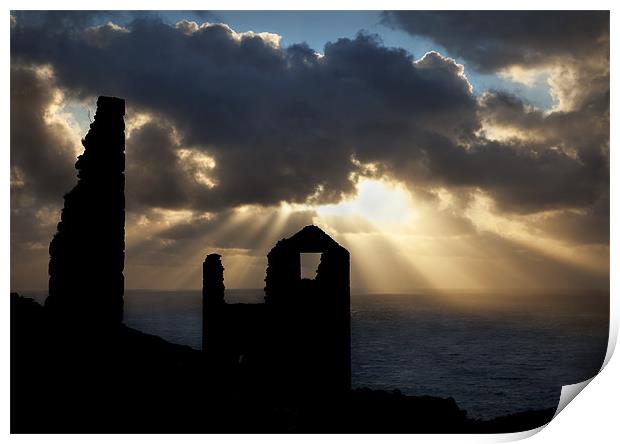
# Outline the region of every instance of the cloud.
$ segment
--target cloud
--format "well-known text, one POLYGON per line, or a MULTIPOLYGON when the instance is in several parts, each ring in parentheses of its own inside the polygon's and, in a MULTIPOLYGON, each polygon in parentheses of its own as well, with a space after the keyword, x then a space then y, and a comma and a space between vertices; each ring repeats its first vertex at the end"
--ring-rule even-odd
MULTIPOLYGON (((502 206, 523 211, 583 205, 594 197, 595 191, 589 188, 592 172, 578 160, 543 146, 502 144, 479 138, 478 104, 461 65, 432 51, 416 62, 405 50, 384 47, 376 37, 362 34, 354 39, 343 39, 327 44, 322 57, 303 44, 281 49, 270 36, 248 33, 237 33, 225 25, 179 23, 175 28, 153 18, 138 18, 123 28, 106 24, 97 29, 107 35, 94 41, 81 37, 94 31, 92 25, 77 33, 42 27, 16 26, 12 32, 12 57, 17 62, 52 65, 59 85, 80 97, 99 94, 123 95, 134 109, 152 113, 157 118, 169 122, 167 131, 177 134, 181 142, 164 147, 165 133, 152 145, 145 133, 133 140, 135 163, 143 166, 143 179, 161 179, 162 186, 153 183, 151 189, 162 191, 141 194, 145 204, 175 207, 190 203, 203 210, 215 210, 247 204, 277 205, 280 201, 303 202, 311 197, 318 203, 335 202, 355 190, 351 174, 359 171, 352 158, 384 166, 392 177, 418 187, 435 186, 478 187, 503 200, 502 206), (170 184, 166 178, 181 177, 175 153, 182 145, 206 152, 217 164, 212 173, 217 187, 201 189, 188 181, 170 184), (546 183, 545 192, 539 192, 541 183, 546 183)), ((152 123, 149 127, 151 138, 155 129, 152 123)))
POLYGON ((515 81, 526 84, 535 79, 546 79, 554 102, 554 111, 580 110, 596 102, 598 108, 609 106, 609 11, 394 11, 383 13, 383 20, 385 24, 405 31, 415 36, 424 36, 443 46, 448 53, 465 61, 469 69, 485 73, 498 73, 515 81))
MULTIPOLYGON (((263 36, 245 33, 236 34, 224 25, 202 26, 188 33, 155 20, 139 19, 129 26, 130 31, 105 25, 106 37, 93 42, 72 33, 62 34, 58 29, 15 27, 12 38, 13 61, 52 65, 58 82, 68 91, 80 97, 99 94, 122 95, 134 109, 150 112, 171 122, 183 143, 209 152, 215 158, 218 187, 201 199, 202 206, 215 208, 245 204, 276 204, 282 201, 301 202, 314 195, 321 202, 333 202, 355 190, 349 174, 357 169, 350 159, 358 147, 368 143, 367 137, 389 150, 406 150, 406 138, 416 134, 420 127, 452 137, 466 137, 477 126, 473 114, 475 103, 461 69, 451 61, 433 53, 414 65, 411 55, 402 50, 384 48, 373 36, 361 35, 353 40, 343 39, 326 46, 323 58, 302 44, 285 49, 275 46, 263 36)), ((153 161, 163 150, 148 153, 153 161)), ((84 33, 93 33, 90 26, 84 33)))
POLYGON ((483 124, 483 129, 499 130, 508 130, 507 136, 539 143, 550 147, 561 148, 566 152, 581 156, 584 161, 589 157, 598 156, 601 162, 608 157, 609 145, 609 121, 608 90, 607 100, 594 98, 586 102, 582 107, 569 111, 562 111, 545 113, 530 106, 514 95, 499 91, 488 91, 481 96, 479 114, 483 124))
POLYGON ((13 65, 11 69, 11 170, 13 199, 36 199, 40 201, 59 203, 72 182, 76 148, 79 148, 79 138, 63 120, 54 115, 53 108, 59 106, 62 100, 61 94, 46 69, 13 65))
POLYGON ((593 49, 604 48, 609 43, 609 11, 390 11, 382 14, 384 23, 412 34, 429 38, 446 48, 450 54, 463 58, 474 68, 484 72, 494 72, 514 65, 525 66, 537 66, 550 64, 551 59, 558 57, 569 57, 577 59, 590 56, 593 49))
POLYGON ((515 72, 528 75, 544 72, 557 105, 547 114, 535 109, 513 95, 500 91, 490 91, 481 95, 479 113, 483 133, 499 147, 513 151, 513 155, 499 156, 513 165, 511 169, 501 168, 502 160, 488 158, 498 154, 497 150, 481 149, 479 159, 487 158, 502 177, 495 187, 486 187, 494 197, 499 207, 525 212, 548 209, 579 208, 579 211, 563 210, 547 221, 549 235, 560 235, 567 239, 596 239, 604 242, 608 237, 608 226, 609 198, 609 11, 396 11, 382 14, 385 23, 414 35, 427 37, 444 47, 448 53, 464 60, 469 67, 484 72, 515 72))
POLYGON ((192 170, 193 163, 184 160, 181 155, 183 147, 175 135, 175 129, 168 122, 151 120, 132 130, 126 144, 126 186, 128 210, 138 210, 142 207, 177 208, 192 208, 195 200, 201 191, 208 192, 209 187, 197 181, 192 170))
MULTIPOLYGON (((606 54, 607 13, 558 14, 558 24, 575 28, 562 39, 549 14, 462 13, 387 13, 386 21, 437 41, 467 66, 433 50, 417 59, 403 49, 385 47, 377 36, 365 34, 328 43, 321 54, 304 44, 281 47, 278 34, 236 31, 224 24, 182 21, 170 26, 152 14, 134 14, 121 21, 115 15, 59 13, 14 13, 11 30, 11 126, 12 208, 26 217, 33 208, 53 207, 72 186, 77 136, 47 112, 61 101, 93 101, 97 95, 117 95, 127 100, 127 181, 128 231, 136 243, 128 246, 128 257, 134 262, 186 261, 184 252, 199 244, 238 250, 238 254, 262 256, 269 245, 260 245, 261 236, 272 240, 275 232, 265 236, 266 225, 278 223, 282 230, 308 224, 316 214, 301 212, 286 226, 277 217, 281 202, 319 205, 338 202, 356 192, 356 181, 365 175, 405 183, 420 198, 434 205, 436 190, 445 188, 458 202, 448 210, 429 211, 445 223, 426 227, 429 236, 467 236, 475 231, 469 220, 462 217, 472 195, 482 194, 493 199, 495 212, 521 217, 539 214, 549 215, 529 224, 541 233, 577 243, 607 243, 609 202, 609 76, 606 54), (494 72, 514 65, 537 70, 546 63, 557 107, 543 113, 515 96, 499 90, 476 95, 466 75, 470 68, 494 72), (246 221, 237 210, 250 207, 246 221)), ((330 221, 349 233, 374 231, 362 221, 330 221)))

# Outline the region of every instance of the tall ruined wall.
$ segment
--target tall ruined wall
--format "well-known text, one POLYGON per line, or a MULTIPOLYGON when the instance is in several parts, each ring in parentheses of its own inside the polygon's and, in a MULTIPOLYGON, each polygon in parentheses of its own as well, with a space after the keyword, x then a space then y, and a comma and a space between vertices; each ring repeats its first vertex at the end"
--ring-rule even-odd
POLYGON ((223 324, 223 307, 225 304, 224 295, 225 291, 224 280, 224 268, 221 262, 221 255, 214 253, 207 256, 203 264, 203 287, 202 291, 203 303, 203 321, 202 342, 203 350, 215 353, 215 349, 218 341, 219 330, 223 324))
POLYGON ((207 256, 203 264, 203 299, 206 304, 220 304, 224 302, 224 294, 225 290, 224 281, 224 268, 221 262, 221 254, 213 253, 207 256))
POLYGON ((316 226, 310 225, 289 238, 280 240, 268 254, 268 265, 266 273, 265 302, 271 314, 270 324, 273 333, 270 340, 275 349, 272 366, 275 375, 274 379, 283 387, 295 387, 296 391, 304 390, 309 394, 319 396, 326 393, 343 393, 349 390, 351 385, 350 318, 350 253, 316 226), (322 253, 315 279, 302 279, 300 269, 300 253, 322 253))
POLYGON ((50 244, 49 281, 49 295, 45 305, 57 315, 75 322, 112 324, 121 322, 123 314, 124 269, 125 180, 124 173, 125 165, 124 100, 111 97, 98 97, 96 115, 88 133, 82 142, 85 149, 76 162, 78 181, 76 186, 64 196, 64 204, 57 232, 50 244))

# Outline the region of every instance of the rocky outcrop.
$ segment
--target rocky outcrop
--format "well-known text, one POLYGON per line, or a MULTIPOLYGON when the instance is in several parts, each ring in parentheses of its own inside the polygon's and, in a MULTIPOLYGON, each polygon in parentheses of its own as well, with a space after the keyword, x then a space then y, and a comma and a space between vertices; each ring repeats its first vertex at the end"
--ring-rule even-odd
POLYGON ((79 156, 75 166, 78 171, 78 183, 64 198, 64 204, 57 232, 50 244, 49 281, 49 296, 45 304, 54 315, 72 323, 76 322, 92 325, 121 323, 123 314, 124 269, 124 245, 125 201, 124 190, 125 146, 124 119, 125 105, 124 100, 111 97, 99 97, 94 121, 90 126, 90 130, 82 142, 85 149, 83 154, 79 156))

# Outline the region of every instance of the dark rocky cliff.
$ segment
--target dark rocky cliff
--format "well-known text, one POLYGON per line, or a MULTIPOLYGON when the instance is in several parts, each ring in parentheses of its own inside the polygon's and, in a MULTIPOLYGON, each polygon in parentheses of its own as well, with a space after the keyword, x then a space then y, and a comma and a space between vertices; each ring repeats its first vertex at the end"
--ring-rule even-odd
POLYGON ((94 334, 92 330, 59 329, 49 311, 32 300, 11 294, 11 433, 281 433, 285 432, 342 433, 490 433, 525 431, 547 423, 553 416, 553 410, 525 412, 488 421, 471 420, 452 398, 444 398, 405 396, 396 390, 392 392, 363 389, 352 390, 344 395, 311 399, 292 396, 285 401, 273 397, 261 387, 247 387, 238 383, 239 367, 233 364, 224 372, 214 372, 203 354, 186 346, 171 344, 158 337, 140 332, 122 325, 109 329, 105 336, 94 334))

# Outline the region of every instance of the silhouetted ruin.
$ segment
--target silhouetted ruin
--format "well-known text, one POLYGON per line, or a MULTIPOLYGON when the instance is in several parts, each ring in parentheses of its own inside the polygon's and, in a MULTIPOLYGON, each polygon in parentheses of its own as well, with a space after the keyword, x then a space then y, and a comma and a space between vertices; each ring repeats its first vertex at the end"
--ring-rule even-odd
POLYGON ((83 321, 89 324, 122 322, 123 311, 125 198, 124 194, 125 144, 124 124, 125 102, 121 99, 110 97, 98 97, 96 115, 88 133, 82 142, 85 150, 74 165, 78 171, 78 184, 64 197, 65 201, 57 231, 50 244, 49 281, 49 295, 45 305, 57 315, 75 322, 83 321))
POLYGON ((225 290, 224 281, 224 268, 221 262, 221 256, 218 254, 210 254, 206 258, 203 264, 203 287, 202 291, 203 299, 202 315, 203 323, 202 340, 203 346, 203 350, 209 348, 215 355, 215 348, 217 347, 216 338, 217 332, 222 329, 221 325, 221 321, 218 317, 225 302, 224 295, 225 290), (209 343, 213 340, 213 344, 209 343))
POLYGON ((280 240, 268 255, 264 304, 230 304, 225 301, 224 270, 219 254, 208 255, 203 266, 203 353, 127 327, 122 323, 123 305, 124 221, 124 100, 100 96, 95 120, 83 142, 86 151, 77 159, 78 183, 67 195, 56 235, 50 245, 49 294, 44 307, 30 299, 11 293, 11 433, 112 433, 377 432, 381 433, 519 431, 548 423, 555 410, 525 412, 485 422, 468 419, 453 399, 405 395, 397 391, 351 389, 349 252, 317 227, 309 225, 290 238, 280 240), (301 253, 322 253, 315 279, 301 279, 301 253))
POLYGON ((293 334, 286 337, 292 342, 285 343, 286 349, 294 349, 295 342, 300 345, 293 353, 295 358, 294 365, 303 369, 321 385, 322 390, 334 391, 349 390, 351 385, 350 348, 350 261, 349 252, 316 226, 309 225, 288 239, 280 240, 268 255, 268 265, 266 274, 265 301, 268 306, 273 306, 275 311, 284 319, 284 327, 293 334), (301 279, 300 257, 302 253, 321 253, 320 262, 314 279, 301 279))
POLYGON ((274 392, 314 395, 345 393, 351 388, 349 253, 319 228, 311 225, 306 227, 288 239, 281 239, 268 255, 264 304, 227 304, 224 299, 223 268, 218 254, 210 254, 204 262, 203 291, 203 349, 217 365, 230 365, 238 362, 242 367, 242 374, 249 381, 257 380, 269 385, 274 392), (315 279, 301 279, 301 253, 322 253, 315 279))

